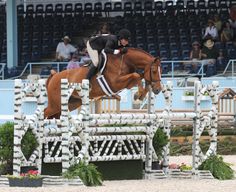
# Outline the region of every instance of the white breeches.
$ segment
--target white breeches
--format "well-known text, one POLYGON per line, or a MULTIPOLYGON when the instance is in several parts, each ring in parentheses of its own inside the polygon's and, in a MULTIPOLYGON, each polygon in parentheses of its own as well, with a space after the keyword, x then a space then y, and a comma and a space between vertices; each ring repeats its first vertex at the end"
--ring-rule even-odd
POLYGON ((99 62, 99 60, 98 51, 91 48, 89 41, 87 41, 87 50, 90 57, 95 67, 97 67, 99 62))

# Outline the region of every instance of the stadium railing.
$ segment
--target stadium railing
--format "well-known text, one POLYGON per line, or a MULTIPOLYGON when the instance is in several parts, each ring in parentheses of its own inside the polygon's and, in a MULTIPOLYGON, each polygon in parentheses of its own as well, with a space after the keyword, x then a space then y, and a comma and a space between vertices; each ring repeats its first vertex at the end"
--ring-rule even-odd
POLYGON ((226 74, 227 73, 231 73, 232 77, 236 75, 236 59, 231 60, 233 59, 229 60, 229 61, 226 67, 225 68, 225 69, 222 74, 224 77, 226 74))
POLYGON ((3 80, 5 76, 4 77, 4 72, 6 64, 7 63, 0 63, 0 79, 2 79, 3 80))
MULTIPOLYGON (((200 77, 204 77, 206 74, 206 70, 205 72, 207 65, 205 61, 204 63, 204 60, 195 61, 189 60, 164 60, 166 61, 161 61, 162 67, 163 68, 167 66, 168 68, 167 72, 163 73, 162 72, 162 77, 169 77, 173 78, 178 77, 193 77, 195 76, 200 77), (193 72, 185 68, 186 65, 190 65, 190 69, 192 63, 199 63, 197 69, 197 71, 193 72)), ((13 79, 20 78, 25 75, 25 73, 32 75, 33 67, 37 65, 37 66, 46 67, 50 66, 58 72, 64 69, 68 62, 53 62, 47 61, 49 62, 33 62, 27 63, 27 64, 19 76, 12 77, 9 79, 13 79)), ((236 66, 236 60, 229 60, 229 61, 224 71, 221 75, 225 75, 230 73, 232 76, 236 76, 236 70, 235 72, 236 66)), ((41 75, 41 77, 47 77, 47 75, 41 75)), ((0 69, 0 78, 2 77, 1 74, 2 69, 1 71, 0 69)), ((0 66, 1 68, 1 63, 0 66)), ((4 69, 3 72, 4 74, 4 69)), ((215 75, 218 76, 220 75, 215 75)))

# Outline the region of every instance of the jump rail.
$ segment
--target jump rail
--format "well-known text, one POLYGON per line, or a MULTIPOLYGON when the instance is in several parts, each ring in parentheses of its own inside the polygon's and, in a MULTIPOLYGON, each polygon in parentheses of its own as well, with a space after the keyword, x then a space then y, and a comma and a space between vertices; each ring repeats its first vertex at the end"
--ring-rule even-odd
MULTIPOLYGON (((156 114, 154 106, 155 98, 153 93, 149 93, 149 105, 148 113, 130 114, 89 114, 89 84, 87 80, 83 80, 82 84, 75 83, 71 84, 66 80, 62 80, 61 85, 61 109, 62 111, 60 119, 43 119, 43 113, 46 96, 45 82, 41 79, 38 84, 23 84, 21 80, 15 80, 15 97, 14 156, 13 167, 14 175, 19 175, 21 166, 36 166, 41 173, 41 161, 48 163, 62 162, 62 172, 66 171, 70 165, 85 158, 89 161, 109 161, 139 159, 145 161, 145 169, 146 173, 151 172, 152 161, 157 158, 152 146, 152 139, 157 129, 162 129, 170 139, 171 121, 175 118, 192 118, 194 127, 193 141, 193 172, 197 174, 198 165, 210 155, 216 153, 217 137, 217 105, 218 98, 217 91, 218 83, 214 82, 210 85, 204 86, 199 82, 195 82, 195 105, 194 112, 180 113, 176 113, 172 112, 172 85, 170 81, 164 86, 162 92, 165 98, 166 106, 163 112, 156 114), (30 158, 26 159, 21 149, 21 140, 28 130, 32 130, 39 145, 32 154, 30 158), (33 116, 29 117, 24 114, 22 110, 22 105, 23 99, 30 90, 37 99, 38 106, 33 116), (82 104, 81 109, 78 115, 72 116, 68 110, 68 101, 73 90, 77 91, 82 100, 82 104), (211 138, 210 147, 206 154, 203 154, 199 145, 199 139, 205 127, 208 131, 211 138), (207 91, 212 100, 212 109, 206 114, 202 114, 200 106, 200 98, 207 91), (45 157, 42 156, 43 145, 45 157), (121 126, 125 124, 129 124, 126 126, 121 126)), ((168 174, 169 156, 169 143, 163 148, 163 162, 164 172, 168 174)))

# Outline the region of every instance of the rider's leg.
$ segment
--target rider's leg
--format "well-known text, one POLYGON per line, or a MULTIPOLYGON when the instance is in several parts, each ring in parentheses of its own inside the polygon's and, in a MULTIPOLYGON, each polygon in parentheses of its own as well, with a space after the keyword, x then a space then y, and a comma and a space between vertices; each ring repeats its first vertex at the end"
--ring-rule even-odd
POLYGON ((87 50, 90 57, 93 63, 90 67, 87 75, 87 77, 85 78, 90 80, 96 73, 97 72, 97 68, 99 61, 98 51, 91 48, 90 43, 89 45, 89 40, 87 43, 87 50))
POLYGON ((97 71, 97 67, 96 67, 92 64, 91 63, 89 70, 87 74, 86 79, 91 80, 91 78, 95 75, 97 71))

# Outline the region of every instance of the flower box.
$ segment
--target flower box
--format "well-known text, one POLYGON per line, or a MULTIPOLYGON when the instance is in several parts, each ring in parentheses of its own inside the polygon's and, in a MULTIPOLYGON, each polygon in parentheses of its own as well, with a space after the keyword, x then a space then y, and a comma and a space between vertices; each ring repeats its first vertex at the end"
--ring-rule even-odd
POLYGON ((30 170, 26 173, 21 173, 20 176, 9 176, 8 178, 9 182, 9 186, 12 187, 41 187, 42 185, 42 177, 39 175, 37 170, 30 170))
POLYGON ((33 179, 31 178, 8 178, 9 182, 9 186, 12 187, 42 187, 42 178, 33 179))

